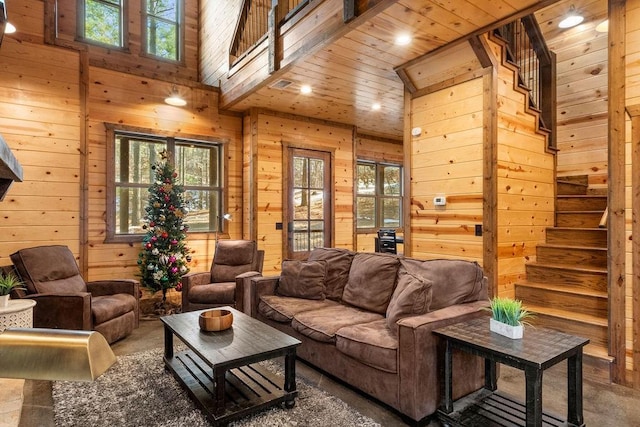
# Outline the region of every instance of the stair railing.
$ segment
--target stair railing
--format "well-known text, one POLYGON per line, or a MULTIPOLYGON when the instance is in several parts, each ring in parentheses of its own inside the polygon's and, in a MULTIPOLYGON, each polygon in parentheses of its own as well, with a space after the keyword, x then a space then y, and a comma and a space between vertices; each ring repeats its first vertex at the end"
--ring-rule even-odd
POLYGON ((231 66, 248 53, 256 46, 269 36, 269 32, 274 33, 280 25, 294 13, 304 7, 310 0, 243 0, 240 10, 238 19, 229 52, 231 66), (275 22, 273 17, 275 9, 277 12, 275 22))
POLYGON ((529 92, 529 108, 539 112, 539 127, 549 131, 549 147, 555 150, 556 144, 555 132, 556 128, 556 94, 555 71, 555 54, 549 50, 536 19, 532 14, 505 25, 494 30, 494 34, 506 41, 508 61, 517 66, 519 70, 518 75, 518 85, 529 92))

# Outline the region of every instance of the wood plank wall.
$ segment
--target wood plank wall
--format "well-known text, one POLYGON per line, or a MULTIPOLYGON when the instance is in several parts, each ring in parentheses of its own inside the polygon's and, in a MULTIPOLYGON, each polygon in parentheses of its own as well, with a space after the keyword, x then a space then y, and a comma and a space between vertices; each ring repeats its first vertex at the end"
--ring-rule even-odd
POLYGON ((354 155, 353 128, 349 126, 263 110, 258 110, 245 117, 245 129, 251 128, 251 135, 244 134, 245 146, 253 145, 255 153, 245 155, 245 172, 248 165, 247 159, 252 158, 257 164, 254 185, 255 197, 245 197, 245 201, 255 199, 255 206, 248 208, 256 219, 256 237, 260 248, 266 251, 263 271, 264 275, 277 274, 280 270, 283 257, 282 249, 286 231, 276 229, 276 223, 286 221, 283 217, 283 149, 284 145, 333 152, 335 162, 333 166, 334 198, 333 202, 334 220, 334 247, 353 249, 355 244, 353 238, 354 223, 353 204, 354 155), (251 143, 251 137, 256 139, 251 143))
MULTIPOLYGON (((497 164, 494 176, 497 176, 497 248, 498 254, 496 291, 498 295, 514 297, 514 283, 525 278, 525 265, 527 261, 535 259, 536 244, 546 242, 546 228, 554 225, 555 186, 555 156, 547 152, 547 142, 545 136, 536 132, 536 117, 526 112, 527 102, 524 93, 514 90, 514 71, 500 64, 498 68, 497 149, 497 164)), ((500 47, 491 41, 486 41, 496 58, 501 58, 500 47)))
MULTIPOLYGON (((143 128, 176 135, 201 136, 224 141, 228 176, 226 196, 227 209, 236 219, 226 224, 231 238, 243 237, 242 190, 242 120, 239 116, 218 113, 218 90, 198 84, 177 85, 177 89, 189 102, 185 108, 170 107, 162 102, 174 83, 107 68, 86 65, 84 54, 73 49, 43 44, 44 2, 37 0, 24 0, 19 7, 11 8, 16 2, 10 1, 11 19, 19 31, 14 35, 5 37, 0 50, 0 132, 23 166, 25 182, 14 184, 0 206, 0 264, 10 264, 8 255, 21 248, 44 244, 63 244, 69 246, 81 264, 88 267, 87 280, 137 276, 138 244, 105 243, 106 184, 106 123, 143 128), (87 248, 81 248, 81 230, 86 230, 87 248), (86 185, 86 204, 82 199, 86 185), (83 204, 89 214, 84 218, 83 204), (83 172, 86 168, 86 182, 83 172)), ((193 249, 193 260, 190 266, 195 272, 208 270, 212 258, 214 234, 189 234, 188 245, 193 249)), ((171 75, 171 66, 164 70, 157 64, 157 72, 171 75)))
POLYGON ((201 79, 203 83, 215 86, 219 86, 221 79, 226 78, 226 74, 229 70, 229 49, 243 0, 227 0, 222 2, 200 1, 200 20, 208 25, 200 27, 201 54, 200 71, 201 79))
POLYGON ((593 29, 606 15, 606 0, 599 0, 601 12, 599 12, 600 19, 592 19, 587 23, 568 30, 556 31, 549 41, 549 48, 556 54, 557 66, 557 147, 559 151, 557 155, 557 176, 588 175, 590 191, 605 194, 607 187, 608 159, 608 113, 607 97, 608 91, 608 40, 607 33, 598 33, 593 29))
POLYGON ((640 138, 640 0, 627 0, 626 5, 625 75, 625 104, 627 108, 635 110, 634 122, 637 126, 631 127, 631 120, 627 118, 625 153, 625 244, 626 260, 625 269, 626 299, 625 303, 626 341, 627 356, 626 361, 627 377, 634 388, 640 389, 640 255, 638 251, 638 238, 637 234, 640 230, 640 194, 638 180, 640 173, 640 165, 635 163, 640 160, 640 150, 638 146, 640 138))
POLYGON ((419 127, 423 130, 420 136, 410 138, 410 158, 407 163, 411 176, 411 214, 411 256, 421 259, 440 258, 463 258, 477 261, 482 264, 483 252, 483 238, 475 235, 475 224, 483 224, 483 127, 484 123, 483 100, 483 80, 478 78, 415 98, 411 102, 411 128, 419 127), (436 195, 444 195, 448 201, 445 207, 434 207, 433 200, 436 195))
MULTIPOLYGON (((79 151, 80 130, 79 73, 79 58, 77 52, 19 41, 20 33, 13 37, 5 36, 0 49, 0 130, 5 140, 24 169, 24 182, 14 182, 0 205, 0 265, 11 264, 9 255, 18 249, 37 245, 60 244, 69 246, 76 255, 79 251, 80 156, 79 151)), ((39 32, 37 26, 21 28, 23 24, 35 21, 33 13, 42 15, 42 2, 32 1, 29 7, 12 9, 12 22, 32 37, 42 39, 41 22, 39 32), (20 11, 30 13, 21 16, 20 11)))

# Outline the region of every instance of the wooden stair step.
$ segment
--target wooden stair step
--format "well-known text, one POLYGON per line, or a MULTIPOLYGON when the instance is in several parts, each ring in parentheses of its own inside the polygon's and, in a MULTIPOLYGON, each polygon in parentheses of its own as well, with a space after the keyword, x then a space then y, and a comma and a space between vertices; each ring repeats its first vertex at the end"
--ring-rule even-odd
POLYGON ((556 227, 563 227, 590 228, 598 227, 604 211, 556 211, 556 227))
POLYGON ((556 180, 558 181, 556 182, 567 182, 572 183, 581 184, 585 186, 588 186, 589 181, 588 183, 589 176, 585 174, 581 174, 583 175, 575 175, 557 176, 556 180))
POLYGON ((544 327, 587 338, 596 346, 604 347, 608 347, 608 322, 607 318, 553 308, 548 306, 544 306, 532 304, 524 305, 526 309, 534 313, 536 318, 531 322, 533 326, 544 327))
POLYGON ((607 249, 600 247, 577 246, 571 245, 543 244, 539 244, 536 248, 536 261, 543 264, 548 263, 558 263, 578 265, 589 267, 607 268, 607 249))
POLYGON ((612 373, 615 358, 609 355, 607 347, 590 343, 585 346, 583 350, 583 378, 607 384, 612 383, 613 374, 612 373))
POLYGON ((567 286, 563 284, 547 283, 541 283, 526 281, 520 281, 515 284, 515 297, 523 302, 525 306, 529 304, 538 306, 543 305, 550 305, 557 309, 561 309, 594 316, 606 318, 608 311, 608 296, 606 292, 576 287, 567 286))
POLYGON ((549 244, 563 244, 579 246, 598 247, 607 248, 607 229, 603 228, 585 228, 563 227, 550 227, 546 229, 546 242, 549 244))
POLYGON ((574 210, 581 211, 594 211, 596 210, 603 211, 607 208, 608 199, 606 195, 558 195, 557 198, 556 208, 560 211, 570 211, 574 210))
POLYGON ((568 285, 586 288, 598 291, 607 291, 607 278, 608 274, 606 268, 601 268, 561 264, 546 264, 535 262, 526 264, 527 281, 538 282, 564 283, 568 285))
POLYGON ((558 195, 583 195, 587 194, 588 185, 577 183, 565 181, 558 180, 556 188, 558 195))

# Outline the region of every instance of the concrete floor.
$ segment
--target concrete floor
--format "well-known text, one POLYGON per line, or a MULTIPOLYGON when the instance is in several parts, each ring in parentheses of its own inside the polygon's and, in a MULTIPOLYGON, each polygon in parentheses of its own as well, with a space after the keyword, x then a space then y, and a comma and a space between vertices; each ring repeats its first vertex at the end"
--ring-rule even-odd
MULTIPOLYGON (((640 426, 640 391, 616 385, 606 385, 589 381, 584 381, 584 416, 586 426, 593 427, 635 427, 640 426)), ((320 388, 340 398, 363 414, 368 416, 386 427, 402 426, 406 425, 396 413, 315 370, 302 362, 298 362, 296 369, 298 374, 312 381, 320 388)), ((51 383, 47 381, 29 381, 25 382, 23 407, 19 427, 54 427, 51 391, 51 383)), ((160 320, 142 320, 138 329, 130 336, 112 345, 115 355, 123 355, 163 346, 163 329, 160 320)), ((560 415, 566 414, 566 363, 562 362, 544 373, 543 400, 544 410, 560 415)), ((502 365, 498 388, 524 401, 524 377, 522 372, 502 365)), ((439 427, 440 423, 433 421, 428 427, 439 427)))

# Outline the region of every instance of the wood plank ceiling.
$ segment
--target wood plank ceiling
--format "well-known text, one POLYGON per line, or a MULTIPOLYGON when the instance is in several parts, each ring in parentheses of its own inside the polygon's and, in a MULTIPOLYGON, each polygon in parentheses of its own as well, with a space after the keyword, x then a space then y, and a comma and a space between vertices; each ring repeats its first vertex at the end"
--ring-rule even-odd
POLYGON ((251 106, 353 125, 362 133, 402 140, 403 125, 404 86, 396 71, 409 62, 454 41, 463 39, 497 22, 532 10, 538 6, 551 5, 550 13, 544 16, 546 22, 557 19, 550 14, 564 14, 572 3, 578 8, 590 4, 589 0, 569 0, 560 2, 529 0, 399 0, 338 40, 298 61, 281 73, 275 83, 259 88, 249 96, 228 107, 234 111, 247 111, 251 106), (395 38, 401 34, 409 34, 413 40, 406 46, 395 45, 395 38), (299 92, 302 85, 310 85, 313 91, 305 96, 299 92), (278 84, 282 80, 292 83, 281 90, 278 84), (379 104, 379 109, 374 109, 374 104, 379 104))

